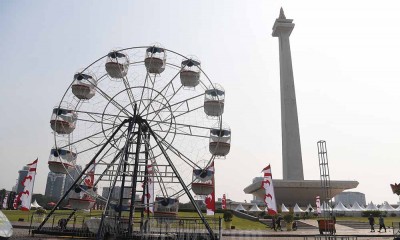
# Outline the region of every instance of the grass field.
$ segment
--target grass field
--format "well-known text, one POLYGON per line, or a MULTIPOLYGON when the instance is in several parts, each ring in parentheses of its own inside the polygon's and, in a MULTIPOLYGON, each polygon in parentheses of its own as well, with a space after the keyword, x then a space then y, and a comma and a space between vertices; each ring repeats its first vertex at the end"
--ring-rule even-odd
MULTIPOLYGON (((235 229, 244 230, 265 230, 266 226, 261 223, 248 220, 234 216, 232 222, 232 226, 235 226, 235 229)), ((18 221, 18 219, 24 219, 24 222, 30 222, 30 219, 34 211, 27 212, 12 210, 3 210, 3 212, 8 218, 11 222, 18 221)), ((365 217, 337 217, 337 221, 350 221, 368 223, 368 219, 365 217)), ((81 211, 77 213, 77 217, 81 217, 100 216, 102 211, 96 210, 89 212, 85 212, 81 211)), ((385 217, 385 226, 392 226, 392 222, 400 222, 400 217, 385 217)), ((188 217, 198 217, 196 212, 179 212, 178 216, 183 218, 188 217)), ((55 213, 60 216, 56 219, 64 217, 72 211, 69 210, 57 210, 55 213)), ((222 218, 222 213, 218 213, 213 217, 218 218, 222 218)), ((138 212, 134 217, 139 217, 138 212)), ((376 223, 378 223, 378 218, 376 218, 376 223)))

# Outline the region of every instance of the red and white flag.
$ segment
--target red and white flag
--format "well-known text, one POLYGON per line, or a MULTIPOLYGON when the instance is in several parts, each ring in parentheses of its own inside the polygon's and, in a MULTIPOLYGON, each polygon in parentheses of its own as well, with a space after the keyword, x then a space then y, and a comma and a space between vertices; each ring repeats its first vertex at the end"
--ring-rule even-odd
POLYGON ((270 165, 269 165, 261 171, 264 173, 264 177, 262 182, 262 186, 265 190, 264 200, 267 206, 267 210, 269 215, 276 215, 277 213, 277 208, 274 191, 273 183, 272 178, 272 174, 270 165))
POLYGON ((23 179, 21 183, 24 187, 24 190, 20 193, 18 194, 16 204, 21 203, 21 210, 24 211, 29 211, 31 206, 31 202, 35 177, 36 176, 36 172, 38 159, 35 160, 35 161, 27 165, 29 168, 27 176, 23 179))
POLYGON ((94 163, 92 164, 91 164, 87 170, 87 173, 84 180, 84 185, 89 189, 93 188, 94 184, 95 165, 95 163, 94 163))
POLYGON ((2 207, 3 209, 7 209, 8 207, 8 203, 7 205, 8 201, 8 193, 7 191, 3 200, 2 207))
POLYGON ((145 208, 145 212, 155 213, 154 212, 154 167, 153 165, 154 161, 152 161, 150 165, 147 165, 147 181, 143 186, 144 189, 143 194, 143 199, 145 206, 148 206, 145 208))
POLYGON ((226 196, 227 195, 223 194, 222 201, 221 205, 222 209, 226 209, 226 196))
MULTIPOLYGON (((213 174, 212 181, 213 189, 212 193, 211 193, 206 197, 205 201, 207 212, 206 214, 209 215, 214 215, 215 213, 215 185, 214 176, 213 174)), ((212 162, 208 169, 209 170, 213 171, 215 175, 215 173, 214 162, 212 162)))
POLYGON ((320 200, 320 196, 316 196, 316 203, 317 213, 320 214, 321 214, 321 207, 320 200))

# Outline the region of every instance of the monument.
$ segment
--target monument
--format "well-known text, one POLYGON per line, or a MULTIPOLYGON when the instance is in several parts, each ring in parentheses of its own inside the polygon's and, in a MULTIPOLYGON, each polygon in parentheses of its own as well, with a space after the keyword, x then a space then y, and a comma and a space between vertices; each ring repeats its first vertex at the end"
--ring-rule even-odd
MULTIPOLYGON (((287 19, 281 7, 280 13, 273 26, 272 37, 278 37, 279 43, 280 79, 281 101, 281 118, 282 140, 282 151, 283 179, 273 179, 277 204, 279 205, 283 203, 287 206, 293 206, 297 203, 305 206, 309 204, 315 205, 315 200, 316 196, 324 195, 320 180, 304 180, 301 148, 296 99, 291 54, 289 37, 295 25, 292 19, 287 19)), ((351 189, 358 186, 358 181, 344 181, 330 180, 330 186, 332 197, 347 189, 351 189)), ((264 190, 261 186, 262 177, 254 179, 252 184, 244 189, 245 193, 254 195, 256 199, 263 199, 264 195, 264 190)))

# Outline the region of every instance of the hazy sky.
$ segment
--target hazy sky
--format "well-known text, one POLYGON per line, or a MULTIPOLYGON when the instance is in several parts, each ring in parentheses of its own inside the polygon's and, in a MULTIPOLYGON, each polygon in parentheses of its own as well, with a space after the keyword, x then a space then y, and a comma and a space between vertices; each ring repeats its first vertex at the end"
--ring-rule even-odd
POLYGON ((331 179, 360 181, 357 191, 365 193, 367 201, 397 203, 398 197, 391 192, 389 183, 399 182, 400 117, 399 110, 400 72, 398 56, 400 56, 400 3, 396 1, 319 1, 226 0, 174 1, 77 1, 0 1, 0 108, 1 112, 0 131, 0 187, 10 190, 15 183, 18 170, 38 157, 39 163, 35 192, 43 194, 48 171, 47 160, 53 141, 49 122, 53 106, 57 104, 70 83, 75 72, 117 47, 128 47, 148 45, 158 42, 167 48, 183 54, 195 54, 202 62, 203 69, 213 81, 221 84, 226 90, 225 120, 232 128, 232 147, 227 159, 216 161, 216 198, 226 193, 229 198, 240 201, 253 199, 251 195, 246 195, 243 191, 267 164, 271 164, 274 178, 282 178, 278 41, 271 36, 273 24, 283 6, 287 18, 293 19, 296 26, 290 38, 296 90, 305 179, 319 179, 317 140, 327 140, 331 179))

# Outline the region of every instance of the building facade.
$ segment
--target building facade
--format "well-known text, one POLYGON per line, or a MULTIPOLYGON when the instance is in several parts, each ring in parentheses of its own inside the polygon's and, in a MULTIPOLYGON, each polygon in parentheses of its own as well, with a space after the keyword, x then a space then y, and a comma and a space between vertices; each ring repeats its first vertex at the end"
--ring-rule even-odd
POLYGON ((337 203, 341 202, 346 206, 351 205, 351 206, 356 202, 361 206, 366 206, 366 201, 365 194, 360 192, 342 192, 334 197, 334 201, 336 205, 337 203))
POLYGON ((46 185, 45 196, 49 197, 60 198, 64 193, 65 175, 63 174, 59 174, 51 172, 48 173, 47 181, 46 185))
POLYGON ((21 170, 18 171, 18 177, 16 187, 16 192, 19 193, 23 191, 24 189, 24 185, 23 187, 22 182, 27 175, 29 170, 29 167, 28 166, 24 166, 21 170))

